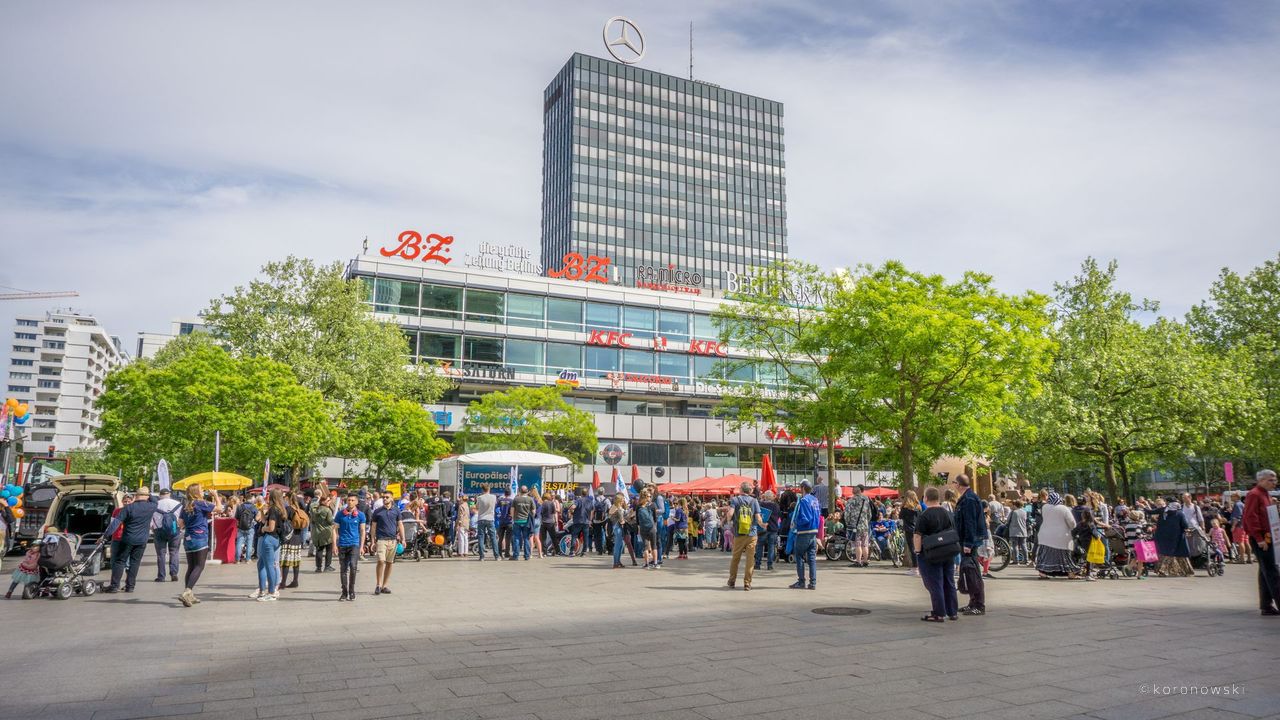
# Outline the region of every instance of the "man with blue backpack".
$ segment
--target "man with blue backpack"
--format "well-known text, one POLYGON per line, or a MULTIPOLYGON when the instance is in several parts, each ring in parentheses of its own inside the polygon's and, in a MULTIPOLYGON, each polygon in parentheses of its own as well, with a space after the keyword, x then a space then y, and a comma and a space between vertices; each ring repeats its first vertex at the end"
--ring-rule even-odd
POLYGON ((175 583, 178 579, 180 546, 183 535, 178 526, 178 515, 183 504, 172 498, 169 488, 162 488, 159 492, 159 497, 153 517, 151 527, 157 555, 157 575, 155 582, 165 582, 166 564, 168 568, 169 580, 175 583))
POLYGON ((798 580, 790 588, 816 590, 816 556, 817 536, 821 515, 820 505, 812 493, 813 488, 809 480, 804 480, 800 484, 801 493, 791 517, 792 551, 796 561, 798 580), (808 568, 808 580, 806 584, 806 564, 808 568))

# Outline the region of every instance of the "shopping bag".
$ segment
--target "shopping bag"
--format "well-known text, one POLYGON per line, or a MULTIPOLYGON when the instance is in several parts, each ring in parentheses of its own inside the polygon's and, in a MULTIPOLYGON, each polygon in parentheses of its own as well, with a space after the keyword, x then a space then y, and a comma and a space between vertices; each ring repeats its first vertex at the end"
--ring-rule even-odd
POLYGON ((1086 557, 1086 561, 1090 564, 1103 564, 1106 559, 1106 551, 1104 543, 1098 538, 1094 537, 1091 542, 1086 557))
POLYGON ((1135 554, 1138 561, 1142 563, 1153 563, 1158 561, 1158 555, 1154 541, 1150 540, 1138 540, 1135 544, 1135 554))

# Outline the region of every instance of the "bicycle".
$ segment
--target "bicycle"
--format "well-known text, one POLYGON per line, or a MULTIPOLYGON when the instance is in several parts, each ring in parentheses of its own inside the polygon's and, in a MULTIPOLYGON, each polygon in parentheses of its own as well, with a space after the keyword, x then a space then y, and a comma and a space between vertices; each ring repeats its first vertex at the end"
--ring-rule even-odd
POLYGON ((560 540, 558 544, 558 551, 561 556, 565 556, 572 557, 577 555, 582 551, 584 543, 581 534, 572 534, 566 533, 560 540))

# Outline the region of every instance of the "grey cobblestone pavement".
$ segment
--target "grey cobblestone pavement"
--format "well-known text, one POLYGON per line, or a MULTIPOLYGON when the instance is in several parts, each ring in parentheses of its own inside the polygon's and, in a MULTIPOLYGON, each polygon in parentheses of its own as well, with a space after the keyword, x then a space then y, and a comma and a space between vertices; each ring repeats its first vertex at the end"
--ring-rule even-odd
MULTIPOLYGON (((275 603, 254 603, 245 596, 257 583, 252 566, 210 566, 199 591, 203 604, 184 610, 175 599, 179 584, 142 582, 134 595, 4 602, 0 717, 59 720, 154 718, 363 720, 408 718, 577 720, 599 718, 724 720, 746 718, 1089 718, 1093 720, 1146 720, 1150 718, 1280 718, 1280 619, 1258 616, 1254 567, 1228 566, 1227 577, 1076 582, 1038 580, 1030 569, 1009 568, 988 584, 989 615, 940 625, 917 620, 929 604, 919 580, 887 566, 856 571, 840 563, 822 563, 817 592, 789 590, 793 569, 758 574, 751 593, 725 588, 727 554, 702 552, 657 571, 611 570, 608 558, 549 559, 515 563, 436 560, 396 564, 390 596, 373 597, 373 563, 361 563, 361 594, 355 603, 337 603, 338 574, 312 574, 305 558, 301 586, 275 603), (819 606, 859 606, 871 614, 846 617, 813 614, 819 606), (1210 686, 1225 686, 1225 695, 1198 695, 1210 686)), ((18 559, 5 558, 6 575, 18 559)))

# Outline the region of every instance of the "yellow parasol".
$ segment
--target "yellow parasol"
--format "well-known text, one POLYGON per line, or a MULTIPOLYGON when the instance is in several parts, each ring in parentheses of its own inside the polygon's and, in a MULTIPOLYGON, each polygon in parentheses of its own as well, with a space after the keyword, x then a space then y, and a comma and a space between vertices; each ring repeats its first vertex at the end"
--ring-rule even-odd
POLYGON ((232 473, 215 471, 196 474, 175 482, 171 485, 174 490, 185 490, 190 484, 199 484, 202 489, 209 490, 227 491, 243 489, 252 486, 253 482, 250 478, 232 473))

